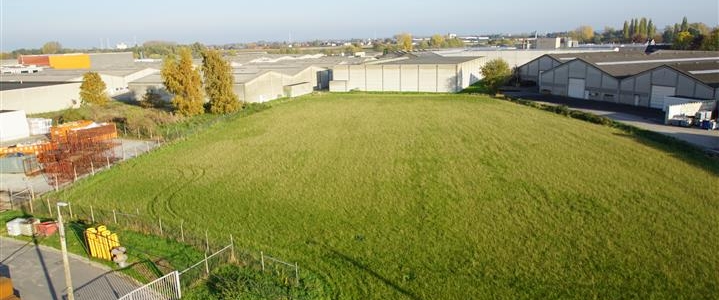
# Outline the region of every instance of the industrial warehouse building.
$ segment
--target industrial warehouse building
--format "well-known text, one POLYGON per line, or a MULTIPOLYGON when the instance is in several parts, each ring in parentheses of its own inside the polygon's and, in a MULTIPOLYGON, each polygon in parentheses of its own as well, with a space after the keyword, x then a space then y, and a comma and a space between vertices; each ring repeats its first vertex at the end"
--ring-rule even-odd
MULTIPOLYGON (((352 57, 329 57, 322 55, 305 55, 299 56, 260 54, 245 54, 230 58, 234 77, 233 91, 238 95, 240 101, 247 102, 265 102, 284 97, 295 97, 307 94, 317 90, 329 89, 331 75, 329 67, 337 64, 356 63, 364 59, 352 57)), ((172 97, 164 88, 160 74, 151 74, 129 83, 129 88, 132 94, 138 99, 148 91, 160 94, 166 101, 172 97)), ((202 62, 198 60, 194 63, 199 66, 202 62)))
POLYGON ((430 92, 458 92, 481 79, 480 70, 480 58, 474 57, 445 57, 430 53, 417 56, 409 54, 398 58, 366 62, 361 64, 346 65, 337 65, 332 68, 333 79, 330 83, 330 92, 345 92, 353 90, 368 91, 430 92))
MULTIPOLYGON (((79 93, 83 75, 89 70, 64 70, 46 69, 37 73, 25 74, 3 74, 0 84, 0 110, 23 110, 29 114, 39 113, 79 107, 80 103, 79 93)), ((125 99, 129 97, 128 83, 137 79, 160 71, 152 68, 130 68, 128 69, 109 69, 91 70, 99 73, 106 85, 108 95, 117 99, 125 99)))
POLYGON ((597 100, 665 110, 665 97, 669 96, 673 97, 673 104, 677 104, 676 99, 683 99, 687 102, 702 100, 719 100, 719 52, 703 51, 662 51, 649 54, 639 51, 608 53, 560 54, 545 55, 529 62, 518 69, 519 78, 525 82, 536 82, 540 91, 557 95, 580 99, 597 100))
POLYGON ((475 57, 480 58, 480 62, 482 66, 487 62, 496 59, 501 59, 508 63, 510 68, 517 68, 545 55, 579 55, 589 53, 605 53, 620 52, 619 48, 598 47, 596 48, 570 48, 548 49, 517 49, 495 48, 481 48, 459 49, 454 49, 435 51, 436 54, 446 57, 475 57))

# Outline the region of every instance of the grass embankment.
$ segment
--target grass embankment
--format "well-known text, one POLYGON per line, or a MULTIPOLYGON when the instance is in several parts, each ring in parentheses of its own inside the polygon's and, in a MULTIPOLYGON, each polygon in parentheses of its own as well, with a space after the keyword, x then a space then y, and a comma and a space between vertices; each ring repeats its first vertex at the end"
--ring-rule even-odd
MULTIPOLYGON (((167 273, 169 269, 183 269, 198 261, 204 257, 201 251, 176 241, 125 230, 119 227, 108 225, 109 229, 118 234, 120 242, 128 251, 128 262, 132 266, 119 270, 141 282, 146 282, 167 273)), ((74 220, 65 224, 68 252, 84 257, 112 268, 117 268, 117 264, 113 262, 92 258, 84 237, 84 230, 91 226, 100 224, 88 224, 74 220)), ((37 237, 18 236, 13 238, 35 245, 42 245, 60 249, 60 240, 57 233, 48 237, 36 236, 37 237)), ((8 211, 0 213, 0 225, 18 217, 28 218, 32 216, 19 211, 8 211)), ((3 225, 0 233, 6 236, 6 230, 3 225)), ((39 218, 43 221, 51 219, 39 218)))
POLYGON ((481 96, 453 95, 391 95, 351 93, 317 95, 277 105, 270 110, 244 118, 230 119, 184 141, 178 142, 81 182, 64 192, 64 198, 80 205, 117 206, 128 211, 140 206, 141 211, 177 222, 184 219, 186 228, 221 239, 232 233, 239 248, 259 250, 298 263, 301 268, 319 276, 335 298, 379 299, 574 298, 707 298, 719 292, 719 228, 708 224, 719 224, 719 196, 711 190, 717 186, 719 170, 716 160, 672 153, 627 132, 481 96))

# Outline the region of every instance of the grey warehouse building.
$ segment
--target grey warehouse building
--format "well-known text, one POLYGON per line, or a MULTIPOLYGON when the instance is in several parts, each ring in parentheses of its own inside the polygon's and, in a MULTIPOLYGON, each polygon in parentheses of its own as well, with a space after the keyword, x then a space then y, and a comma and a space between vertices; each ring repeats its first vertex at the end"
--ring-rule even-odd
MULTIPOLYGON (((295 97, 307 94, 317 90, 329 89, 331 74, 330 67, 336 64, 357 62, 361 59, 350 57, 330 57, 322 55, 277 55, 260 53, 258 54, 243 54, 230 58, 234 77, 233 90, 238 96, 240 101, 247 102, 265 102, 284 97, 295 97)), ((139 98, 149 90, 161 94, 165 100, 170 100, 171 96, 165 90, 160 74, 156 73, 136 80, 129 84, 129 89, 139 98)), ((202 62, 197 60, 194 65, 199 66, 202 62)))
POLYGON ((719 100, 719 51, 667 51, 663 50, 650 54, 639 51, 611 53, 555 54, 542 56, 518 68, 518 75, 523 82, 537 82, 540 91, 573 98, 603 101, 661 109, 665 109, 664 96, 683 98, 688 102, 700 100, 719 100))

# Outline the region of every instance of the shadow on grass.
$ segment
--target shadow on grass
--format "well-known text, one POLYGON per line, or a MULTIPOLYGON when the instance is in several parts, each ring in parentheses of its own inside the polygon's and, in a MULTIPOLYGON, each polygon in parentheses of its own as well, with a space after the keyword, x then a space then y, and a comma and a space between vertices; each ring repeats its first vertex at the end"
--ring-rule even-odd
POLYGON ((328 246, 314 241, 310 241, 310 243, 320 246, 326 251, 332 254, 332 256, 336 257, 345 262, 350 264, 355 267, 365 272, 376 279, 382 282, 393 289, 405 296, 411 299, 421 299, 415 295, 411 292, 401 287, 387 278, 383 276, 354 259, 343 253, 333 248, 328 246))
POLYGON ((459 94, 488 94, 490 93, 484 82, 480 81, 479 81, 475 83, 466 88, 459 92, 459 94))
POLYGON ((696 167, 706 171, 716 176, 719 176, 719 155, 707 152, 689 143, 663 134, 641 129, 621 123, 616 122, 611 126, 622 130, 622 133, 615 133, 615 135, 630 138, 643 145, 657 149, 670 154, 670 155, 696 167))

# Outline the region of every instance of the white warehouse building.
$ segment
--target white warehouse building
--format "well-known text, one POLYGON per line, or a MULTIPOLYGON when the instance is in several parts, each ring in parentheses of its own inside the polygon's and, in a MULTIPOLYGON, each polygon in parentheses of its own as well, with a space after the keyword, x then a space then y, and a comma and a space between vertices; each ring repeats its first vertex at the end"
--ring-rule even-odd
POLYGON ((480 80, 480 63, 482 59, 478 57, 445 57, 430 53, 418 56, 414 55, 407 55, 397 58, 367 62, 360 64, 349 65, 345 64, 332 66, 332 73, 333 79, 330 83, 330 92, 346 92, 354 90, 367 91, 425 92, 457 92, 480 80))

